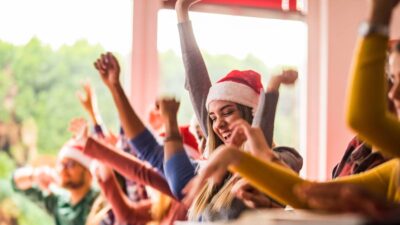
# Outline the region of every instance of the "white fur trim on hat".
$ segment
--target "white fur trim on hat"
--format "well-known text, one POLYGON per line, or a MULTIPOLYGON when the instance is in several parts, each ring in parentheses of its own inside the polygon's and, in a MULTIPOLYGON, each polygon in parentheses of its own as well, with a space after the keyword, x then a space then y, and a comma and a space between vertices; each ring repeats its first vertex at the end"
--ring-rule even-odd
POLYGON ((241 104, 252 108, 253 110, 257 108, 258 101, 259 97, 259 94, 255 92, 252 88, 244 84, 236 82, 228 81, 220 82, 212 85, 209 91, 206 102, 206 107, 208 111, 209 105, 212 101, 219 100, 229 101, 241 104))
POLYGON ((91 158, 85 155, 75 146, 67 143, 63 146, 58 155, 58 160, 60 160, 64 158, 70 158, 76 161, 88 169, 90 169, 90 167, 92 160, 91 158))

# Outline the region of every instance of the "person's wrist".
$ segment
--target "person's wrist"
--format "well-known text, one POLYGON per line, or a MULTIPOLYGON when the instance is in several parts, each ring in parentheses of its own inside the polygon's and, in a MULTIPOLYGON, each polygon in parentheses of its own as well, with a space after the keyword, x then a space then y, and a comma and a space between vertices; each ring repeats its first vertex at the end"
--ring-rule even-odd
POLYGON ((275 75, 277 76, 273 76, 270 81, 267 88, 267 92, 270 92, 279 90, 279 87, 281 83, 282 79, 283 78, 279 75, 275 75))
POLYGON ((166 114, 161 114, 161 118, 166 128, 166 129, 171 128, 177 127, 178 125, 177 119, 177 115, 172 113, 168 113, 166 114))
POLYGON ((170 132, 172 133, 167 133, 166 137, 164 138, 164 142, 177 141, 183 142, 182 141, 182 137, 179 132, 170 132))
POLYGON ((165 120, 164 119, 165 123, 165 128, 166 136, 177 134, 179 134, 179 127, 177 123, 177 120, 173 118, 165 120))
POLYGON ((108 88, 113 95, 118 94, 122 91, 123 91, 123 89, 120 83, 118 82, 116 83, 111 83, 107 85, 108 88))
POLYGON ((121 83, 118 81, 113 82, 108 83, 108 85, 107 85, 110 89, 114 89, 119 88, 121 87, 121 83))
POLYGON ((175 10, 177 15, 178 23, 182 23, 188 21, 189 19, 189 15, 188 13, 189 7, 182 4, 176 4, 175 6, 175 10))
POLYGON ((181 12, 188 11, 190 6, 191 5, 189 5, 186 3, 181 1, 177 1, 177 3, 175 5, 175 9, 177 12, 181 12))
POLYGON ((176 115, 172 115, 170 114, 168 115, 164 115, 163 117, 163 121, 164 119, 165 123, 172 124, 177 123, 177 119, 176 115))

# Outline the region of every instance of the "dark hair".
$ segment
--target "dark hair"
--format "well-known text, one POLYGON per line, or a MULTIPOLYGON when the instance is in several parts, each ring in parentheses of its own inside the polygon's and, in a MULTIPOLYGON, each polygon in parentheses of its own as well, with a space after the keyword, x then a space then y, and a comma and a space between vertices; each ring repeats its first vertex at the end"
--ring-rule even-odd
POLYGON ((236 103, 238 104, 236 104, 237 106, 239 111, 240 111, 242 118, 246 120, 249 124, 251 124, 253 120, 253 111, 251 107, 236 103))

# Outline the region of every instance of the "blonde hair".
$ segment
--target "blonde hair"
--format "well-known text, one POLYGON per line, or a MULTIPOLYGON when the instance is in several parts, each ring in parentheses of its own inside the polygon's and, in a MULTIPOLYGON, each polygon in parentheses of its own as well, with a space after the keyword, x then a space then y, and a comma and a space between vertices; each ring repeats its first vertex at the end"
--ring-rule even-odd
MULTIPOLYGON (((234 175, 230 175, 224 182, 221 188, 217 191, 217 186, 213 181, 208 181, 194 200, 188 212, 188 216, 189 220, 198 220, 209 204, 211 212, 217 212, 226 207, 230 206, 235 196, 231 191, 233 186, 237 180, 238 177, 234 175)), ((209 117, 207 124, 208 135, 207 144, 207 148, 206 152, 211 156, 217 147, 223 144, 222 140, 219 139, 215 134, 212 128, 212 123, 209 117)), ((238 109, 241 114, 242 118, 251 123, 253 119, 252 110, 250 107, 244 106, 236 103, 238 109)))
POLYGON ((108 203, 104 195, 102 194, 100 194, 96 199, 93 204, 89 213, 87 217, 85 225, 99 225, 100 223, 107 214, 110 209, 111 211, 111 207, 108 203))
MULTIPOLYGON (((153 219, 146 224, 148 225, 156 225, 160 224, 161 220, 165 217, 171 206, 172 200, 169 196, 157 191, 156 194, 156 201, 152 205, 150 211, 152 218, 153 219)), ((86 221, 85 225, 99 225, 100 223, 112 208, 103 194, 100 194, 94 202, 86 221)))
POLYGON ((162 193, 157 191, 156 194, 157 201, 152 204, 151 210, 152 220, 153 218, 152 224, 155 223, 159 224, 164 217, 165 217, 171 206, 172 201, 171 197, 168 196, 162 193))

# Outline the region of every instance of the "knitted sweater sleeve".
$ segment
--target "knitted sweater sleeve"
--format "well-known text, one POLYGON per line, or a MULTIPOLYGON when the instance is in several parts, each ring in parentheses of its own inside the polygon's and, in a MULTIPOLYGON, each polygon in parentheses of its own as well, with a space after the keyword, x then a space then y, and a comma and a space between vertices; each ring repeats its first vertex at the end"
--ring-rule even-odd
POLYGON ((172 192, 177 199, 183 199, 184 197, 182 191, 185 187, 192 179, 196 174, 196 169, 190 160, 188 156, 184 150, 178 152, 172 156, 169 160, 165 162, 165 175, 168 183, 172 192))
POLYGON ((174 197, 170 190, 167 182, 165 178, 154 168, 144 163, 137 159, 133 156, 125 152, 119 151, 110 146, 104 144, 92 138, 89 138, 86 145, 84 149, 85 154, 100 161, 106 165, 112 168, 121 174, 128 179, 132 180, 144 185, 148 185, 171 197, 175 198, 174 197))
POLYGON ((388 38, 376 35, 359 39, 352 68, 351 77, 351 82, 349 87, 347 113, 347 123, 363 140, 384 152, 396 157, 400 156, 400 141, 398 141, 400 134, 400 121, 388 112, 387 101, 387 92, 385 72, 386 53, 388 38))
POLYGON ((203 133, 207 136, 207 126, 208 114, 206 108, 206 101, 209 90, 211 86, 211 81, 204 61, 194 35, 191 22, 186 22, 178 24, 183 63, 185 70, 185 87, 189 92, 189 93, 193 107, 203 133))
MULTIPOLYGON (((274 125, 277 105, 278 100, 279 96, 279 92, 274 91, 264 93, 265 97, 263 101, 260 101, 258 106, 257 111, 253 120, 253 125, 259 126, 263 132, 266 140, 269 146, 273 146, 274 125)), ((303 164, 303 160, 300 154, 293 148, 282 146, 273 148, 274 152, 279 155, 280 159, 288 165, 292 169, 298 173, 301 169, 303 164)))
POLYGON ((139 159, 149 162, 152 166, 156 168, 162 173, 164 173, 163 163, 164 159, 164 153, 163 146, 159 144, 151 132, 147 129, 145 129, 145 130, 134 138, 130 140, 130 143, 136 154, 139 159))

